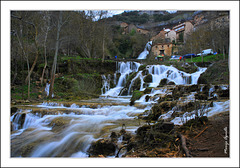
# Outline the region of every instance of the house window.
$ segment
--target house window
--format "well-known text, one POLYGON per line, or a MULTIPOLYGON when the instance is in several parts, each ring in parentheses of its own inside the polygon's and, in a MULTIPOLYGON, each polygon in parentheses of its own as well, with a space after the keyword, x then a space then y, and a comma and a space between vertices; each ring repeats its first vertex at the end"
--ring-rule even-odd
POLYGON ((169 48, 169 45, 168 46, 169 48))

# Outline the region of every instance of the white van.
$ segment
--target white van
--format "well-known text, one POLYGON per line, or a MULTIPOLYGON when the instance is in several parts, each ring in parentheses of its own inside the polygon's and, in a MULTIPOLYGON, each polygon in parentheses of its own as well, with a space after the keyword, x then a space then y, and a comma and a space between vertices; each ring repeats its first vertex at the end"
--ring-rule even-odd
POLYGON ((197 54, 197 56, 201 56, 204 55, 202 56, 211 55, 214 53, 212 49, 206 49, 204 50, 200 53, 197 54))

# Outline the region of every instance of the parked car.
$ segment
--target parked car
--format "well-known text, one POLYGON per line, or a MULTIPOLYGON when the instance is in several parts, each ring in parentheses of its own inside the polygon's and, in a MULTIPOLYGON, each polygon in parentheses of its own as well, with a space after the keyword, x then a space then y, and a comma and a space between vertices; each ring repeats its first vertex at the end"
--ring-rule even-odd
POLYGON ((180 60, 178 59, 182 56, 178 55, 174 55, 172 56, 171 56, 170 60, 180 60))
POLYGON ((196 55, 194 54, 185 54, 187 55, 183 55, 183 59, 186 58, 196 57, 196 55))
POLYGON ((213 55, 214 53, 212 49, 206 49, 204 50, 200 53, 197 54, 197 56, 202 56, 203 55, 204 56, 209 55, 213 55))

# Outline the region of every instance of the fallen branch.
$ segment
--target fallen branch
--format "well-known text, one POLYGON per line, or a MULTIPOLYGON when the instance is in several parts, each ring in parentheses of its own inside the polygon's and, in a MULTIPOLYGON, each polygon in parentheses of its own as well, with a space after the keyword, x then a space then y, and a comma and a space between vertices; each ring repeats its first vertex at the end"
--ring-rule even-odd
POLYGON ((199 134, 194 137, 194 139, 195 139, 201 135, 208 127, 208 126, 203 130, 199 133, 199 134))
POLYGON ((186 145, 186 139, 183 135, 179 133, 178 136, 181 140, 182 145, 181 143, 182 147, 182 149, 183 149, 186 155, 186 157, 192 157, 192 155, 190 155, 190 153, 186 145))

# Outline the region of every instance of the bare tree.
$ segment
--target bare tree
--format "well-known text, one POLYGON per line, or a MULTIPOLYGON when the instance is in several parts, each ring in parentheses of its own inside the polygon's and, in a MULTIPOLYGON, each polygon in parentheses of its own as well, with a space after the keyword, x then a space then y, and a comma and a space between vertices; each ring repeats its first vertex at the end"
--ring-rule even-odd
POLYGON ((53 92, 55 77, 56 70, 57 64, 58 51, 59 49, 60 34, 62 26, 66 23, 69 17, 64 20, 66 21, 63 21, 63 16, 62 11, 59 11, 58 13, 58 17, 57 32, 56 38, 55 49, 55 53, 52 67, 51 76, 50 83, 50 87, 49 96, 52 97, 53 97, 53 92))
POLYGON ((43 82, 46 66, 47 68, 47 48, 46 44, 49 30, 50 30, 50 16, 48 11, 44 12, 44 17, 43 15, 44 21, 44 25, 42 29, 44 29, 43 31, 45 32, 45 36, 43 45, 44 49, 44 57, 45 63, 42 74, 41 79, 41 84, 43 84, 43 82))

